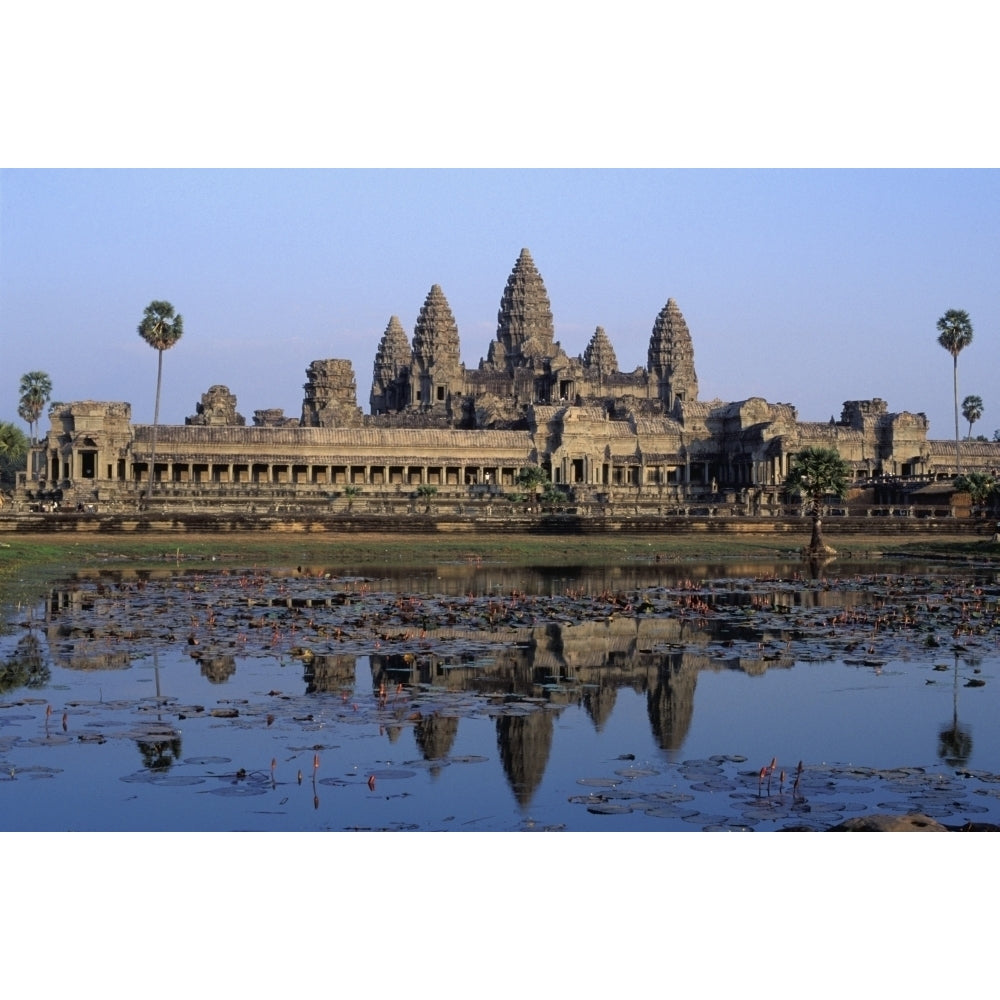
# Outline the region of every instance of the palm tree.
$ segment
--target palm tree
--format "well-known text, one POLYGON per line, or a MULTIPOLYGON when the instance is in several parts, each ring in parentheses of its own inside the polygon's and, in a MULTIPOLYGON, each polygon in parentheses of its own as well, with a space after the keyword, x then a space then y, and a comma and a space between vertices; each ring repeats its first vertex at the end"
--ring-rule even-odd
POLYGON ((349 512, 352 510, 354 501, 361 493, 361 489, 356 485, 346 485, 343 490, 343 494, 347 499, 347 508, 349 512))
POLYGON ((954 487, 957 492, 964 492, 969 494, 970 500, 974 507, 981 508, 981 512, 984 513, 992 498, 997 492, 998 485, 996 477, 992 473, 980 472, 971 472, 955 478, 954 487))
POLYGON ((46 404, 51 397, 52 385, 49 375, 43 371, 31 371, 21 376, 19 387, 19 400, 18 415, 28 423, 31 434, 31 443, 35 444, 37 424, 46 404))
POLYGON ((169 349, 181 338, 183 331, 183 322, 180 314, 175 314, 174 307, 167 301, 153 301, 146 307, 142 321, 138 327, 138 333, 149 345, 158 351, 158 367, 152 439, 151 444, 147 499, 151 497, 155 466, 155 455, 162 376, 162 361, 163 351, 169 349))
POLYGON ((984 406, 982 398, 977 395, 967 395, 962 402, 962 415, 969 423, 969 437, 971 440, 973 424, 983 416, 984 406))
POLYGON ((425 500, 425 513, 430 513, 431 507, 431 499, 437 494, 438 490, 437 486, 432 484, 419 484, 416 493, 425 500))
POLYGON ((956 475, 961 475, 961 465, 959 435, 959 416, 957 366, 958 354, 973 341, 973 330, 970 318, 966 311, 953 309, 947 311, 937 322, 937 328, 939 332, 938 343, 953 356, 953 379, 955 426, 956 475))
POLYGON ((517 484, 535 494, 546 491, 552 487, 549 476, 545 470, 539 466, 531 465, 520 469, 517 476, 517 484))
POLYGON ((849 469, 836 450, 822 447, 808 447, 794 457, 784 485, 793 495, 800 496, 809 503, 812 520, 812 536, 807 552, 812 557, 833 554, 834 550, 825 544, 822 535, 822 501, 829 495, 834 495, 843 500, 846 496, 849 477, 849 469))

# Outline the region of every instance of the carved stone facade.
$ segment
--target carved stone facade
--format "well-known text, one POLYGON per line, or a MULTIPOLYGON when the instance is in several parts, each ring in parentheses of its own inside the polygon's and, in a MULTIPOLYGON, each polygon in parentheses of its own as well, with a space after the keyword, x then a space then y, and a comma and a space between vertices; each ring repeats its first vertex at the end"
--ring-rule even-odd
MULTIPOLYGON (((585 504, 625 499, 635 504, 671 498, 679 502, 737 495, 774 501, 796 453, 809 446, 835 447, 860 482, 877 476, 943 478, 955 473, 954 440, 928 440, 928 421, 924 413, 891 413, 883 399, 845 401, 839 420, 803 423, 792 405, 754 397, 734 402, 699 400, 692 336, 677 303, 670 297, 652 322, 645 367, 621 373, 610 335, 598 325, 582 355, 570 358, 557 339, 549 295, 528 249, 522 249, 501 295, 496 336, 475 370, 461 363, 459 329, 442 287, 433 284, 421 308, 410 342, 397 316, 391 316, 375 355, 368 416, 359 409, 352 363, 339 359, 316 360, 307 368, 301 419, 287 418, 281 410, 255 410, 251 428, 236 411, 236 398, 223 386, 212 386, 185 425, 159 427, 154 469, 150 469, 152 426, 131 424, 129 403, 77 402, 53 410, 51 431, 35 450, 44 478, 86 499, 135 499, 153 475, 155 496, 195 496, 201 502, 267 494, 318 497, 351 486, 376 496, 428 486, 459 499, 468 490, 515 491, 520 469, 539 465, 568 496, 585 504)), ((1000 443, 962 442, 963 471, 1000 468, 1000 443)))
POLYGON ((236 411, 237 402, 236 397, 225 385, 217 385, 211 387, 202 397, 196 408, 196 415, 186 418, 185 424, 189 425, 202 426, 220 426, 245 425, 245 418, 236 411))

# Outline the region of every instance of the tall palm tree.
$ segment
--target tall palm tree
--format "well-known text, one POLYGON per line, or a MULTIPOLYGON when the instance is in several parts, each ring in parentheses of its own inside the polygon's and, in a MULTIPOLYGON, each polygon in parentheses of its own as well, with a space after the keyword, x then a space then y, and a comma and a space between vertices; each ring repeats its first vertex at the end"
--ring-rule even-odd
POLYGON ((794 495, 803 497, 809 504, 812 518, 812 534, 808 552, 811 556, 821 556, 832 553, 832 549, 825 545, 822 535, 822 504, 827 495, 834 495, 841 499, 846 498, 849 476, 849 468, 834 448, 808 447, 794 457, 784 485, 794 495))
POLYGON ((937 321, 938 343, 953 356, 953 381, 955 424, 956 476, 961 474, 961 464, 959 434, 959 415, 957 365, 959 353, 973 341, 973 328, 967 311, 950 309, 937 321))
POLYGON ((984 406, 982 398, 977 395, 968 395, 963 399, 961 408, 963 417, 969 422, 969 437, 971 440, 973 424, 983 416, 984 406))
POLYGON ((151 497, 155 470, 155 456, 162 375, 162 362, 163 352, 176 344, 183 334, 183 322, 180 314, 176 314, 173 306, 167 301, 153 301, 146 308, 141 322, 138 327, 138 333, 149 345, 158 351, 158 366, 153 428, 151 444, 147 499, 151 497))
POLYGON ((50 376, 45 371, 31 371, 21 376, 19 387, 19 401, 18 414, 28 423, 31 434, 31 443, 35 444, 37 436, 37 424, 46 404, 51 397, 52 387, 50 376))

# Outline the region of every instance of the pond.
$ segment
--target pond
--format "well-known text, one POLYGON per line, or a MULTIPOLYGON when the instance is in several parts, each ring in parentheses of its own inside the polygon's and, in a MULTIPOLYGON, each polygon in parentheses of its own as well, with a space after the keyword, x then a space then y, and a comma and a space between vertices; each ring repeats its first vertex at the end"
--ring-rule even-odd
POLYGON ((0 806, 6 831, 715 831, 824 830, 857 815, 918 810, 949 826, 1000 822, 1000 588, 994 568, 883 563, 834 566, 813 578, 799 564, 664 566, 652 563, 602 569, 519 569, 464 563, 373 574, 324 566, 216 568, 207 563, 144 571, 88 570, 66 576, 36 605, 9 610, 0 638, 0 806))

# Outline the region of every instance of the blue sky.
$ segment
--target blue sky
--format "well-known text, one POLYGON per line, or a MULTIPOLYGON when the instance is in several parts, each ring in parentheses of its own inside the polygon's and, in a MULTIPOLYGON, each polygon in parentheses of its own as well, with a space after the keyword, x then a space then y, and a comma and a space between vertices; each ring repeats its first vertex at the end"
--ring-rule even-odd
POLYGON ((1000 249, 1000 173, 994 170, 931 169, 55 169, 17 168, 0 171, 0 419, 16 419, 17 378, 28 369, 50 372, 56 400, 127 399, 138 422, 152 420, 157 355, 135 333, 144 308, 153 299, 169 299, 185 318, 185 337, 165 355, 161 420, 182 423, 211 384, 227 384, 249 422, 255 409, 277 406, 298 417, 306 368, 315 358, 348 358, 355 368, 360 406, 366 411, 374 354, 390 315, 397 314, 410 335, 430 285, 441 284, 459 325, 462 360, 475 367, 488 350, 504 285, 522 246, 530 249, 549 292, 558 338, 571 357, 582 353, 597 324, 610 335, 623 371, 644 364, 652 323, 669 296, 676 299, 691 328, 702 399, 756 396, 797 405, 801 419, 830 419, 847 399, 882 397, 892 410, 926 411, 934 438, 953 434, 951 358, 936 342, 935 320, 950 307, 969 311, 976 337, 959 359, 960 396, 976 392, 986 403, 978 434, 1000 429, 1000 308, 995 281, 1000 249))

